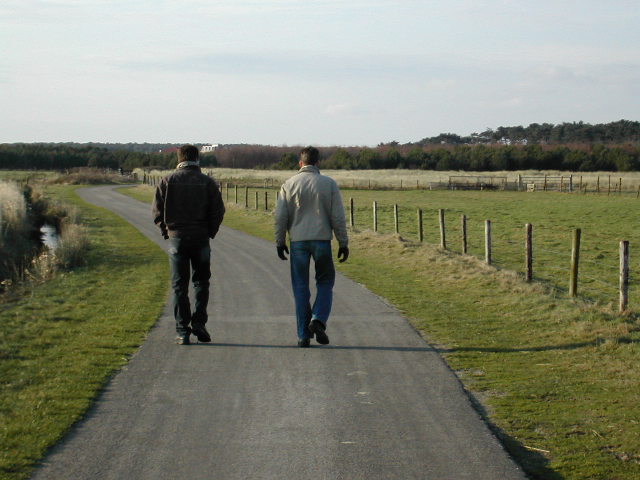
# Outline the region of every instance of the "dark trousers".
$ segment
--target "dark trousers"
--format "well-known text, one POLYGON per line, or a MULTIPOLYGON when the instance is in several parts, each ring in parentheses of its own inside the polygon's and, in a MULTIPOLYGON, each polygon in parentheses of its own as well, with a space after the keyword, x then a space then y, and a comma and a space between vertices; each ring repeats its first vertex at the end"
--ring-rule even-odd
POLYGON ((182 238, 170 237, 169 259, 171 267, 171 280, 173 291, 174 316, 176 323, 176 330, 179 335, 190 332, 190 326, 203 326, 207 321, 207 307, 209 295, 209 281, 211 276, 210 263, 210 256, 211 252, 208 238, 182 238), (192 314, 188 293, 190 277, 193 285, 195 296, 195 306, 192 314))

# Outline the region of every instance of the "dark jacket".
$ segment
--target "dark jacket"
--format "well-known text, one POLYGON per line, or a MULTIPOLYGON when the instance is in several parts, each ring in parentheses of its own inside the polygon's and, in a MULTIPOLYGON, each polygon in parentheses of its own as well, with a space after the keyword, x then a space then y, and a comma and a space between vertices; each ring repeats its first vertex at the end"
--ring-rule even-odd
POLYGON ((202 173, 198 166, 188 166, 177 170, 163 178, 157 186, 152 207, 154 223, 158 225, 164 237, 173 237, 214 238, 224 217, 225 209, 221 194, 217 184, 213 179, 202 173))

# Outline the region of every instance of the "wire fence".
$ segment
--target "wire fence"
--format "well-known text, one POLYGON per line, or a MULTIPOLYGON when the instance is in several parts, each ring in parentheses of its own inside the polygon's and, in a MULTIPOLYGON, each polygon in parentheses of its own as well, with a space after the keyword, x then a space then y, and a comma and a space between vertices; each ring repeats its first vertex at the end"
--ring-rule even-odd
MULTIPOLYGON (((437 245, 451 252, 474 256, 489 262, 497 268, 518 272, 528 279, 545 283, 553 287, 556 291, 597 303, 608 305, 618 305, 621 312, 630 310, 630 300, 640 299, 640 282, 636 281, 637 274, 629 268, 628 258, 625 266, 626 278, 622 279, 623 268, 619 252, 620 246, 603 232, 590 232, 582 235, 577 264, 572 264, 572 231, 560 234, 557 229, 532 226, 531 242, 532 260, 527 262, 526 226, 506 222, 493 224, 489 219, 466 217, 462 210, 423 209, 376 201, 369 203, 355 201, 352 197, 346 206, 347 220, 352 228, 383 233, 396 233, 407 239, 437 245)), ((265 183, 257 186, 241 185, 225 182, 220 185, 225 201, 256 210, 269 211, 274 210, 277 199, 277 186, 265 183)), ((148 178, 145 182, 154 186, 160 179, 148 178)))

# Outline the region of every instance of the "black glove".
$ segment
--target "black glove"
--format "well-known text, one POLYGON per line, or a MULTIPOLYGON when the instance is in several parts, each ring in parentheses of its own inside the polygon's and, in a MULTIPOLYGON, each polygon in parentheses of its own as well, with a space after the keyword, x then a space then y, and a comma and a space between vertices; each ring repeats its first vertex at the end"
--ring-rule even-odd
POLYGON ((277 253, 279 258, 283 260, 287 260, 287 258, 285 255, 285 251, 287 255, 288 253, 289 255, 289 250, 287 246, 285 245, 281 246, 277 246, 277 253))
POLYGON ((338 250, 337 258, 338 257, 340 263, 344 262, 348 259, 349 255, 349 248, 347 247, 340 247, 338 250))

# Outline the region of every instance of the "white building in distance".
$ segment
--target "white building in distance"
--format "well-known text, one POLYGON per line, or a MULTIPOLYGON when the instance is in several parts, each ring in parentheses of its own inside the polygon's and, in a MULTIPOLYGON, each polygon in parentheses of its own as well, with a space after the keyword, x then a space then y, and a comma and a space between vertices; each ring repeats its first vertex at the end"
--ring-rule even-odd
POLYGON ((219 146, 219 144, 211 144, 207 145, 203 145, 200 150, 201 153, 207 153, 215 151, 219 146))

